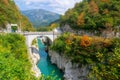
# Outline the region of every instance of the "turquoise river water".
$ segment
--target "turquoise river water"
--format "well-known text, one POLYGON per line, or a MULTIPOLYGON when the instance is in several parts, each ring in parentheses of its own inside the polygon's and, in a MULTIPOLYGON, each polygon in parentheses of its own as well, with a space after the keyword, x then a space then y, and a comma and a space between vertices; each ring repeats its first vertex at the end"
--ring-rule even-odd
POLYGON ((38 62, 38 66, 41 71, 41 73, 45 75, 46 76, 53 76, 51 77, 56 76, 57 76, 57 79, 56 80, 62 79, 60 80, 62 80, 63 76, 63 72, 62 72, 58 69, 56 65, 51 64, 50 59, 50 57, 49 57, 47 52, 45 52, 45 45, 40 41, 42 40, 38 39, 38 44, 40 57, 40 61, 38 62))

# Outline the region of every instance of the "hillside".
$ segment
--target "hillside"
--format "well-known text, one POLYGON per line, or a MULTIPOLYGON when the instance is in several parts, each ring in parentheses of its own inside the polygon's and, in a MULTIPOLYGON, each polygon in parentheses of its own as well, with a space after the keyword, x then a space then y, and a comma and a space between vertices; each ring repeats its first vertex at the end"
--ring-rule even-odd
POLYGON ((19 26, 21 23, 21 26, 22 30, 27 31, 25 30, 30 31, 34 30, 33 29, 32 25, 27 18, 28 17, 23 16, 20 12, 18 8, 15 4, 13 0, 0 0, 0 29, 6 28, 5 27, 5 25, 9 23, 10 23, 14 24, 12 23, 16 24, 16 22, 19 26))
MULTIPOLYGON (((119 28, 120 22, 120 0, 82 0, 81 2, 76 4, 74 8, 70 9, 61 17, 60 22, 61 27, 64 32, 69 32, 63 34, 56 39, 51 47, 51 49, 58 53, 58 54, 55 61, 55 55, 51 53, 51 57, 53 57, 54 58, 50 60, 57 64, 58 67, 60 65, 69 64, 71 63, 70 62, 66 63, 63 63, 68 61, 66 60, 67 58, 73 65, 70 65, 69 68, 66 68, 66 65, 59 68, 64 69, 65 72, 66 73, 71 76, 67 76, 67 78, 71 79, 72 80, 119 80, 120 78, 120 35, 116 36, 116 33, 120 34, 120 26, 119 28), (68 71, 69 72, 66 71, 70 69, 70 72, 68 71), (59 55, 59 57, 61 58, 57 59, 59 55), (64 59, 65 56, 66 59, 64 59), (64 62, 61 61, 64 60, 64 62), (77 65, 76 67, 74 66, 77 65), (82 74, 85 73, 84 75, 82 74), (76 74, 75 76, 73 75, 76 74), (76 68, 76 72, 75 70, 76 68), (88 68, 88 72, 87 70, 88 68)), ((67 74, 64 74, 65 78, 67 74)))
POLYGON ((120 0, 84 0, 81 2, 76 4, 74 8, 70 9, 66 12, 64 16, 61 17, 61 25, 68 24, 74 29, 78 29, 76 30, 80 29, 95 30, 105 29, 109 29, 113 28, 112 29, 120 25, 120 0))
POLYGON ((60 15, 52 12, 46 11, 42 9, 33 9, 35 10, 31 10, 21 11, 22 13, 23 14, 29 18, 29 19, 32 23, 34 27, 47 26, 52 22, 53 22, 59 19, 60 17, 60 15))
POLYGON ((29 57, 28 59, 27 48, 25 42, 25 37, 21 35, 15 34, 0 34, 0 42, 1 40, 0 47, 0 80, 35 80, 35 78, 32 74, 31 68, 32 64, 30 62, 29 57))

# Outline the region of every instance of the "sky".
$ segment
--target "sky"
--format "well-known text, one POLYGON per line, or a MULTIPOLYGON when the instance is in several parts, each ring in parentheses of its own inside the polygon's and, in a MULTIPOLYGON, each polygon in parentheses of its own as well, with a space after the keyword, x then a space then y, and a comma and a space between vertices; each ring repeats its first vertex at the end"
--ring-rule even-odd
POLYGON ((66 10, 67 11, 69 8, 73 8, 75 4, 76 3, 82 1, 80 0, 14 0, 16 4, 19 8, 20 10, 24 10, 37 9, 43 9, 53 12, 61 14, 64 14, 66 10))

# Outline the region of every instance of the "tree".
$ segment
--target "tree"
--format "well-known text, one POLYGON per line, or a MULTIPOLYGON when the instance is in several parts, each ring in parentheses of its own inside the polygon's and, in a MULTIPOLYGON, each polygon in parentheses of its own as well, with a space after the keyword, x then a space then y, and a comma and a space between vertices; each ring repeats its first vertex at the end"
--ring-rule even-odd
POLYGON ((106 30, 111 28, 112 29, 117 28, 115 27, 119 26, 120 22, 120 14, 119 16, 120 10, 120 1, 118 0, 85 0, 81 1, 82 2, 76 4, 74 8, 68 10, 65 14, 66 15, 63 15, 60 22, 61 22, 60 26, 61 25, 67 24, 71 26, 70 27, 77 30, 82 29, 89 30, 87 29, 91 30, 89 29, 95 30, 106 29, 106 30), (79 26, 81 27, 78 27, 79 26))
POLYGON ((3 0, 4 4, 7 5, 9 4, 8 0, 3 0))
POLYGON ((83 27, 85 22, 84 17, 84 12, 83 12, 81 13, 80 13, 79 17, 78 15, 77 25, 81 27, 82 25, 83 27))
POLYGON ((22 35, 14 34, 7 34, 1 35, 0 33, 0 80, 36 80, 34 76, 32 75, 31 70, 31 64, 28 57, 27 50, 25 43, 25 39, 22 35))
POLYGON ((17 24, 19 25, 21 20, 21 24, 22 26, 21 25, 22 30, 24 30, 25 32, 25 30, 29 31, 33 31, 33 27, 30 22, 26 17, 21 14, 18 8, 15 4, 13 0, 0 0, 0 25, 3 25, 1 26, 0 26, 1 28, 5 28, 6 23, 10 23, 17 24))
POLYGON ((92 15, 98 14, 99 10, 98 6, 97 5, 94 0, 91 0, 89 4, 89 11, 88 12, 92 15))

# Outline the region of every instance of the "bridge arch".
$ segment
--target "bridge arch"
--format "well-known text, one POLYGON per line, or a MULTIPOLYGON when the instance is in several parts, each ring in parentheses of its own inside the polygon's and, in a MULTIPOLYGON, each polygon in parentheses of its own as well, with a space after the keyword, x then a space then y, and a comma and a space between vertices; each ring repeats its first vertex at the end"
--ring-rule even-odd
POLYGON ((26 43, 28 47, 31 47, 32 41, 36 38, 41 36, 46 37, 51 40, 51 44, 54 40, 55 39, 56 39, 58 35, 59 34, 55 34, 51 32, 48 33, 44 34, 46 33, 42 34, 44 33, 40 34, 32 33, 26 33, 22 34, 26 37, 26 43))
POLYGON ((46 36, 42 36, 42 43, 43 41, 44 45, 49 46, 51 45, 53 41, 48 37, 46 36))

